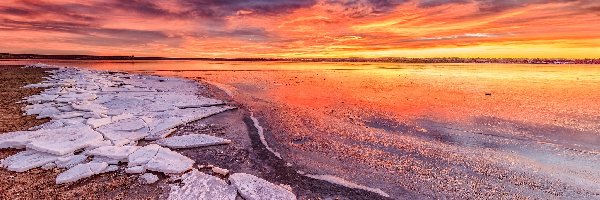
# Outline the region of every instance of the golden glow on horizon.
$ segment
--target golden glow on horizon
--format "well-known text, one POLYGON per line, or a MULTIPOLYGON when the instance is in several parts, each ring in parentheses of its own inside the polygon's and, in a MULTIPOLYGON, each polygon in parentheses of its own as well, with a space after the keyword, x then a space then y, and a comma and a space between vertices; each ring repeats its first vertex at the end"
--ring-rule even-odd
MULTIPOLYGON (((133 11, 117 7, 97 12, 92 11, 66 15, 56 11, 34 10, 33 1, 11 0, 0 7, 0 37, 4 38, 0 46, 0 52, 24 53, 120 55, 183 57, 429 57, 509 57, 574 58, 600 58, 600 15, 594 12, 581 10, 589 7, 578 1, 564 3, 528 4, 495 12, 482 12, 478 3, 448 4, 432 7, 419 6, 419 0, 408 1, 388 11, 375 12, 362 16, 356 16, 341 5, 322 0, 317 3, 279 12, 261 13, 256 10, 241 8, 216 17, 183 17, 172 13, 183 13, 188 7, 174 2, 163 2, 154 4, 165 13, 154 10, 133 11)), ((72 0, 51 1, 57 5, 79 5, 78 10, 92 9, 96 2, 84 3, 72 0)))

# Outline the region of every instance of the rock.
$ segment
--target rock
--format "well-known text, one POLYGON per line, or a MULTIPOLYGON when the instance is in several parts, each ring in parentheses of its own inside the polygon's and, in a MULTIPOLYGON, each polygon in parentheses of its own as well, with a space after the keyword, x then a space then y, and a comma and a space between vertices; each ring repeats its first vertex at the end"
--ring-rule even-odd
POLYGON ((22 172, 51 163, 57 160, 59 156, 54 155, 42 152, 31 150, 27 150, 18 153, 14 155, 8 157, 2 161, 1 165, 11 171, 22 172))
POLYGON ((154 157, 145 165, 146 169, 157 172, 170 173, 182 173, 192 168, 194 163, 194 161, 189 158, 171 150, 166 148, 160 148, 154 157))
POLYGON ((183 183, 176 185, 171 185, 171 188, 168 199, 171 200, 202 199, 221 200, 233 200, 236 198, 237 194, 236 188, 232 186, 227 184, 224 180, 205 174, 196 170, 192 170, 191 172, 185 173, 181 178, 183 183))
POLYGON ((284 188, 252 175, 243 173, 235 173, 230 176, 229 179, 232 185, 235 186, 242 197, 247 200, 266 200, 275 199, 282 200, 286 199, 295 200, 296 196, 291 192, 284 188))
POLYGON ((83 155, 71 155, 73 156, 62 157, 58 158, 55 162, 57 167, 60 168, 71 168, 87 160, 87 156, 83 155))
POLYGON ((209 146, 227 144, 231 143, 231 140, 223 139, 218 137, 202 134, 191 134, 189 135, 177 136, 161 139, 156 142, 159 145, 171 148, 192 148, 209 146))
POLYGON ((132 167, 129 167, 125 169, 126 174, 127 173, 136 174, 144 173, 145 171, 145 170, 144 166, 136 166, 132 167))
POLYGON ((56 180, 56 184, 60 184, 74 182, 83 178, 91 177, 92 176, 96 174, 98 174, 105 170, 108 166, 108 164, 106 163, 87 163, 85 164, 80 164, 73 167, 68 170, 63 172, 57 176, 56 180))
POLYGON ((86 155, 100 156, 104 157, 118 160, 127 159, 129 155, 136 151, 136 150, 140 148, 139 146, 104 146, 91 150, 85 154, 88 154, 86 155))
POLYGON ((145 173, 139 177, 140 179, 140 183, 145 184, 152 184, 158 181, 159 180, 158 176, 155 175, 151 173, 145 173))
POLYGON ((229 174, 229 170, 217 167, 213 167, 212 169, 213 173, 219 174, 223 176, 227 176, 225 175, 229 174))

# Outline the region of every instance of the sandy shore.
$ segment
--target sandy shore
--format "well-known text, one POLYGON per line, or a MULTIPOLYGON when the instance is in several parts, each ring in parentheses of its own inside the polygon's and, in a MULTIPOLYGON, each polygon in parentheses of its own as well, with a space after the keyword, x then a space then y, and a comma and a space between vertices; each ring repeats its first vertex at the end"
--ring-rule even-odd
MULTIPOLYGON (((320 180, 314 179, 298 174, 295 169, 273 154, 261 143, 259 135, 249 113, 239 104, 234 103, 226 93, 214 86, 202 84, 203 93, 198 95, 224 100, 228 100, 230 105, 240 108, 180 126, 173 135, 183 135, 191 133, 199 133, 217 136, 234 141, 231 145, 216 146, 209 148, 200 148, 177 150, 181 154, 193 159, 199 165, 212 165, 227 169, 234 173, 240 172, 252 174, 277 184, 289 185, 300 199, 330 198, 345 199, 384 199, 376 193, 360 190, 352 189, 320 180)), ((115 172, 97 175, 71 184, 59 185, 54 184, 55 178, 62 170, 47 171, 39 169, 34 169, 24 173, 17 173, 1 169, 0 174, 0 195, 4 199, 62 199, 85 198, 110 199, 163 199, 168 196, 170 180, 163 176, 159 182, 151 185, 141 184, 138 180, 138 175, 127 174, 121 170, 115 172)), ((26 89, 21 86, 42 81, 48 69, 30 68, 22 68, 18 66, 2 66, 0 76, 1 84, 0 93, 2 105, 1 111, 0 133, 23 130, 46 122, 46 120, 37 120, 32 116, 23 116, 21 109, 24 105, 15 103, 24 97, 39 93, 40 89, 26 89)), ((0 150, 0 159, 5 158, 17 152, 17 150, 0 150)), ((200 170, 206 173, 212 174, 209 168, 200 170)))

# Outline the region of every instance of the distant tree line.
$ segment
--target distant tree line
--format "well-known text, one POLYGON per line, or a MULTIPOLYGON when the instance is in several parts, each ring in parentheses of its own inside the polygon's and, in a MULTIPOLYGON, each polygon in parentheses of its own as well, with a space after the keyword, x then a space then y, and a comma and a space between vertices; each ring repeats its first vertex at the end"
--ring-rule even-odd
POLYGON ((219 61, 284 61, 307 62, 375 62, 398 63, 495 63, 518 64, 600 64, 600 58, 590 59, 575 59, 553 58, 460 58, 456 57, 436 58, 409 58, 399 57, 377 58, 179 58, 157 57, 114 56, 75 55, 51 55, 29 54, 22 54, 0 53, 0 59, 50 59, 73 60, 196 60, 219 61))

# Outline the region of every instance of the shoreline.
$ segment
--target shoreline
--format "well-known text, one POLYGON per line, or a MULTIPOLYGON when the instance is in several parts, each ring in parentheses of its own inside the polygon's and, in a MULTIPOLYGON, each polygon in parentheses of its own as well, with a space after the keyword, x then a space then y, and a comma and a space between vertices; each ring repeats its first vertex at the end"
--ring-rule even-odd
MULTIPOLYGON (((265 138, 265 133, 261 134, 256 125, 261 126, 261 120, 255 117, 251 111, 239 102, 233 100, 233 92, 228 90, 221 85, 196 78, 189 80, 194 80, 207 87, 207 91, 206 96, 233 102, 237 108, 235 112, 240 111, 244 113, 243 121, 249 130, 249 134, 252 145, 256 152, 257 159, 256 163, 267 166, 260 169, 276 169, 276 176, 270 177, 261 177, 271 181, 282 182, 293 187, 295 192, 298 187, 303 192, 297 193, 299 199, 329 198, 338 199, 363 199, 367 200, 378 199, 391 199, 386 192, 384 192, 377 188, 372 188, 356 184, 352 182, 330 175, 305 174, 302 170, 297 169, 285 161, 277 151, 270 148, 268 142, 265 138), (326 178, 318 178, 320 177, 328 177, 326 178)), ((262 171, 259 173, 268 173, 268 171, 262 171)))
MULTIPOLYGON (((227 145, 225 146, 216 146, 213 148, 220 150, 220 155, 236 155, 233 159, 229 156, 229 160, 237 161, 232 164, 223 161, 222 156, 215 159, 206 159, 212 157, 208 151, 202 151, 202 149, 189 149, 177 151, 196 160, 196 164, 200 164, 196 158, 205 159, 201 161, 207 165, 216 164, 219 166, 227 165, 227 169, 236 172, 236 163, 251 163, 250 165, 242 166, 237 166, 241 172, 249 172, 272 182, 277 182, 291 186, 300 199, 309 198, 328 198, 355 199, 378 199, 382 197, 374 193, 366 191, 352 189, 320 180, 314 179, 298 174, 295 170, 282 160, 275 157, 263 144, 261 137, 250 112, 240 106, 236 109, 217 114, 213 116, 188 123, 178 127, 173 136, 181 135, 185 132, 203 130, 206 128, 206 124, 214 127, 209 127, 209 133, 219 129, 231 129, 232 126, 239 131, 234 137, 241 137, 242 142, 242 146, 227 145), (240 124, 244 124, 247 134, 247 139, 240 135, 243 131, 240 124), (250 144, 251 148, 244 146, 250 144)), ((228 93, 215 86, 198 80, 186 79, 198 83, 198 87, 206 87, 205 93, 207 97, 222 96, 219 92, 224 93, 228 93)), ((153 192, 155 198, 164 198, 166 184, 159 182, 157 185, 162 188, 162 192, 153 192)), ((121 172, 115 173, 107 173, 110 175, 125 175, 130 182, 135 180, 137 176, 126 174, 121 172)), ((88 179, 95 180, 101 177, 105 179, 106 174, 102 174, 88 179)), ((89 181, 84 180, 76 182, 85 186, 90 184, 89 181)), ((234 102, 229 102, 225 104, 240 105, 234 102)), ((7 150, 2 150, 3 154, 7 150)), ((59 195, 55 193, 55 198, 59 195)), ((29 127, 20 127, 24 129, 29 127)), ((238 141, 233 140, 235 144, 238 141)))

